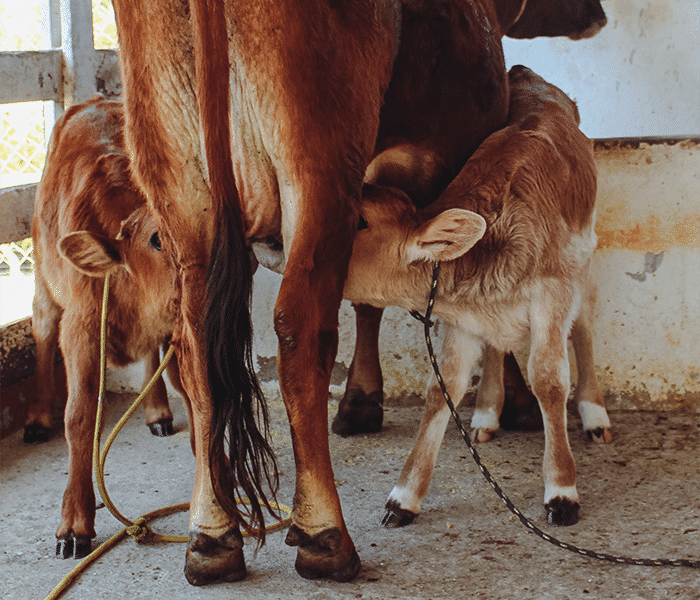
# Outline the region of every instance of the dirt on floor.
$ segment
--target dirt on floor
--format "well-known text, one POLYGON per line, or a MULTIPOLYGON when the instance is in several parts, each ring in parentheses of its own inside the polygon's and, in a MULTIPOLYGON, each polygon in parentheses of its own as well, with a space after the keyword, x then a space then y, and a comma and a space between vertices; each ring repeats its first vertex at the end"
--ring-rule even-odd
MULTIPOLYGON (((700 569, 619 565, 582 557, 538 539, 510 514, 477 469, 454 424, 449 426, 423 511, 412 525, 398 530, 380 527, 387 497, 411 449, 422 411, 421 406, 388 405, 382 432, 348 439, 330 436, 336 479, 347 523, 363 564, 359 577, 349 583, 303 580, 294 570, 295 550, 285 545, 283 530, 269 535, 267 544, 258 553, 250 541, 245 552, 249 575, 245 581, 192 588, 183 577, 185 545, 176 543, 138 544, 128 537, 86 571, 63 597, 67 599, 272 599, 401 598, 440 599, 473 598, 533 600, 700 598, 700 569)), ((581 433, 578 415, 570 413, 569 432, 578 470, 578 488, 582 504, 579 524, 557 529, 545 523, 542 505, 542 433, 500 432, 492 442, 478 447, 484 462, 516 505, 546 533, 586 549, 645 558, 700 558, 700 413, 612 412, 615 440, 604 447, 589 443, 581 433)), ((56 559, 54 534, 59 518, 63 491, 67 480, 67 449, 61 431, 43 445, 25 446, 18 431, 0 442, 0 570, 0 599, 42 600, 78 561, 56 559)), ((194 469, 184 408, 174 399, 176 436, 156 439, 148 431, 141 408, 117 440, 107 462, 107 487, 118 508, 131 519, 157 508, 190 500, 194 469)), ((280 503, 292 504, 294 465, 284 408, 279 396, 268 393, 281 478, 280 503)), ((103 507, 97 511, 97 546, 123 528, 103 507)), ((187 533, 187 512, 156 521, 153 529, 169 533, 187 533)), ((131 396, 109 395, 108 428, 122 415, 131 396)), ((335 415, 338 399, 330 399, 329 414, 335 415)), ((468 420, 472 409, 468 405, 459 412, 468 420)))

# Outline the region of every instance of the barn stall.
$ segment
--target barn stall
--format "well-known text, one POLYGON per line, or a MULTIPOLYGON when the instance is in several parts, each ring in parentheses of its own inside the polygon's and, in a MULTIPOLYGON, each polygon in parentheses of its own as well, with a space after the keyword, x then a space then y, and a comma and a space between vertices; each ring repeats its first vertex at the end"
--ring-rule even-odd
MULTIPOLYGON (((698 443, 700 439, 700 205, 700 93, 697 42, 700 35, 699 8, 679 0, 639 3, 611 0, 603 4, 610 22, 597 37, 587 41, 549 40, 504 42, 508 64, 525 63, 578 101, 584 133, 595 140, 598 174, 598 246, 593 267, 598 293, 594 339, 597 371, 612 419, 615 439, 608 447, 591 446, 581 437, 578 417, 572 412, 569 426, 583 506, 581 522, 570 528, 553 530, 545 525, 541 507, 541 433, 504 433, 478 449, 515 504, 540 527, 570 543, 599 551, 645 557, 697 558, 700 536, 698 443)), ((302 581, 293 571, 293 550, 284 546, 284 533, 275 533, 260 553, 247 552, 250 577, 244 582, 202 590, 189 587, 182 576, 183 548, 178 545, 139 545, 127 540, 84 575, 66 597, 102 597, 106 588, 143 598, 169 594, 175 597, 319 597, 445 598, 468 594, 493 598, 694 597, 700 585, 697 571, 681 568, 621 566, 579 557, 537 540, 509 514, 476 469, 454 426, 449 428, 425 507, 414 525, 399 531, 379 528, 385 500, 412 445, 430 370, 420 324, 398 309, 386 311, 380 344, 387 402, 384 431, 347 440, 331 436, 336 476, 349 527, 365 566, 351 585, 302 581)), ((25 407, 38 382, 32 381, 33 353, 28 319, 3 325, 1 333, 2 417, 0 514, 4 572, 17 574, 0 582, 3 598, 43 597, 74 564, 53 558, 53 532, 59 516, 67 452, 58 426, 51 441, 41 446, 23 446, 21 436, 25 407)), ((45 2, 47 50, 0 53, 0 101, 5 104, 37 100, 46 101, 47 131, 64 106, 91 96, 96 91, 119 95, 118 64, 114 50, 94 49, 90 1, 45 2)), ((177 435, 165 440, 150 437, 141 415, 128 425, 110 461, 107 482, 121 509, 133 518, 160 506, 188 500, 193 470, 185 414, 174 394, 177 435)), ((273 416, 273 437, 283 475, 279 502, 291 503, 293 468, 288 430, 276 378, 277 342, 270 317, 280 277, 260 269, 255 279, 254 310, 257 364, 273 416)), ((29 235, 35 185, 4 188, 0 196, 0 243, 18 242, 29 235)), ((344 304, 341 315, 341 341, 328 411, 335 415, 354 345, 353 309, 344 304)), ((142 382, 142 368, 110 373, 109 423, 142 382)), ((21 270, 32 257, 21 243, 4 252, 8 272, 21 270)), ((98 510, 98 544, 121 527, 105 510, 98 510)), ((186 517, 179 514, 161 525, 175 532, 186 531, 186 517)), ((3 286, 0 304, 15 303, 3 286)), ((472 402, 459 409, 469 419, 472 402)), ((24 279, 23 295, 32 293, 24 279)))

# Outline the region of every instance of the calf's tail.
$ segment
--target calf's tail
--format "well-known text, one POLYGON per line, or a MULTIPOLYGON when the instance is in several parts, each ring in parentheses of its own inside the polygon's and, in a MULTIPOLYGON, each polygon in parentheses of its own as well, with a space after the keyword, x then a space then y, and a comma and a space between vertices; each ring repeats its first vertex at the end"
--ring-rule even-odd
POLYGON ((248 532, 257 531, 259 543, 265 543, 263 507, 273 513, 268 494, 274 499, 278 484, 276 462, 268 440, 269 434, 267 407, 253 368, 251 314, 252 269, 244 236, 240 201, 233 172, 230 145, 230 127, 229 68, 227 31, 223 0, 190 0, 193 25, 198 104, 205 144, 216 229, 207 277, 207 305, 204 323, 208 380, 213 410, 210 455, 213 487, 218 500, 226 512, 239 518, 248 532), (240 490, 251 501, 247 509, 236 504, 235 496, 240 490), (224 455, 228 444, 228 462, 224 455))

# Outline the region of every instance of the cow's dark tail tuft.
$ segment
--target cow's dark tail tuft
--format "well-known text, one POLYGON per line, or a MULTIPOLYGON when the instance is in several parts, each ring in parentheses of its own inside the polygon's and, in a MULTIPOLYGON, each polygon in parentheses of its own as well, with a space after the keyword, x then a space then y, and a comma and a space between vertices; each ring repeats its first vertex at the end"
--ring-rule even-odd
POLYGON ((269 430, 267 406, 254 372, 252 358, 252 327, 250 315, 250 303, 252 284, 252 271, 247 249, 242 241, 241 225, 225 211, 218 217, 218 225, 208 273, 208 304, 205 323, 208 377, 213 409, 210 458, 214 488, 219 501, 228 513, 247 517, 246 528, 251 534, 256 527, 260 543, 264 543, 263 506, 275 514, 270 507, 269 492, 274 499, 278 483, 275 457, 269 443, 269 430), (249 510, 238 506, 232 494, 238 487, 250 501, 249 510), (223 457, 228 444, 228 461, 223 457))
POLYGON ((276 462, 268 440, 269 434, 267 407, 253 368, 252 357, 252 328, 250 311, 252 283, 252 269, 244 235, 240 203, 233 172, 230 144, 229 60, 225 13, 222 0, 191 0, 198 101, 207 159, 216 226, 216 230, 207 277, 207 304, 204 325, 209 387, 213 411, 210 452, 213 488, 220 503, 226 512, 239 518, 243 527, 250 533, 256 533, 260 544, 265 542, 263 507, 274 513, 267 495, 274 497, 278 484, 276 462), (247 509, 240 507, 235 497, 239 490, 250 502, 247 509))

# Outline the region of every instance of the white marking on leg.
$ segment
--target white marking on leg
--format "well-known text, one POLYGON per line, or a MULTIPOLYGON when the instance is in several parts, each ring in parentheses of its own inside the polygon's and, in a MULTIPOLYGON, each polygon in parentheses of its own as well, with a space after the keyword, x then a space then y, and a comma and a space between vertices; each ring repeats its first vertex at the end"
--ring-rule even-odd
POLYGON ((558 497, 565 498, 574 502, 578 503, 579 499, 576 486, 560 486, 553 483, 546 483, 545 486, 544 503, 545 505, 553 499, 558 497))
POLYGON ((471 429, 482 429, 490 431, 495 431, 499 429, 499 418, 494 409, 489 407, 488 409, 476 409, 471 420, 471 429))
POLYGON ((583 429, 586 431, 593 430, 599 428, 606 429, 611 427, 610 421, 605 407, 589 401, 582 401, 578 403, 578 408, 583 424, 583 429))

